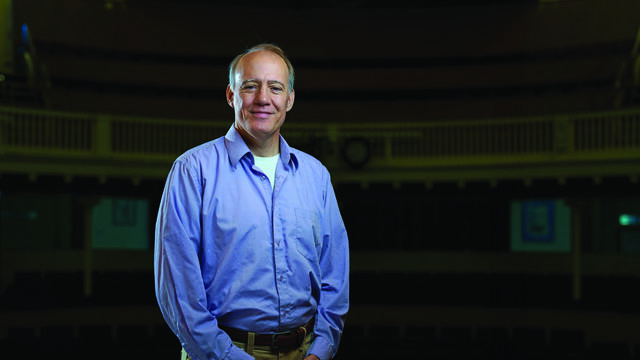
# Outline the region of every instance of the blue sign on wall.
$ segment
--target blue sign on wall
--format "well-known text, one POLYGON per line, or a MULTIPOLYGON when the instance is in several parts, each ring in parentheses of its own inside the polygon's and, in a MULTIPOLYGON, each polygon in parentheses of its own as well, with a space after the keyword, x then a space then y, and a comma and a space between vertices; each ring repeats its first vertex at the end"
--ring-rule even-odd
POLYGON ((555 201, 527 201, 522 204, 522 238, 523 242, 550 243, 555 240, 555 201))

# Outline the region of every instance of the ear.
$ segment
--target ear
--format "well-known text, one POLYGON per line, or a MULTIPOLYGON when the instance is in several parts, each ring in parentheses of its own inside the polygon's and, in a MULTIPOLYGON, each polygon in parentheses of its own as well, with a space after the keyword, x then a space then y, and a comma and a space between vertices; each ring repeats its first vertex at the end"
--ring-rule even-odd
POLYGON ((292 90, 288 96, 287 103, 287 107, 286 111, 288 112, 293 107, 295 96, 295 90, 292 90))
POLYGON ((234 93, 233 92, 231 89, 230 85, 228 85, 226 91, 226 95, 228 104, 233 108, 234 105, 233 104, 234 93))

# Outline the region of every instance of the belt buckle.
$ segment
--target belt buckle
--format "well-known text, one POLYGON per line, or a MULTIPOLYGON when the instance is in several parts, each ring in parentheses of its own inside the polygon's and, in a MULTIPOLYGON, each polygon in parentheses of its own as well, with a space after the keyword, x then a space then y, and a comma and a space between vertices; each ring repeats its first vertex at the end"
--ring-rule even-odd
POLYGON ((277 350, 278 348, 276 341, 276 337, 282 335, 290 334, 292 332, 290 331, 286 331, 284 332, 277 332, 272 334, 271 345, 272 349, 277 350))

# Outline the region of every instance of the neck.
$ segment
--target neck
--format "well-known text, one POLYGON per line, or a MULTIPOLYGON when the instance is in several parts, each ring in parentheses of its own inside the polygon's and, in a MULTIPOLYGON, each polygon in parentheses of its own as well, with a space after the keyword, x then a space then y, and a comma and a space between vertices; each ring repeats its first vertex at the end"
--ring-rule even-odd
POLYGON ((247 132, 236 126, 236 129, 243 139, 253 154, 257 156, 264 157, 269 157, 274 156, 278 154, 280 149, 280 139, 278 131, 270 136, 263 139, 255 137, 247 132))

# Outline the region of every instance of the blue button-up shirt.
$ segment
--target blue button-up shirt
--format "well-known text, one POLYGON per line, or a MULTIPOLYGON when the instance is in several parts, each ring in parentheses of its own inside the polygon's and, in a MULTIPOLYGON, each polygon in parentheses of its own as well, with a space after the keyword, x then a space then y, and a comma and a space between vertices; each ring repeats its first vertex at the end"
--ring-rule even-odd
POLYGON ((165 320, 193 359, 252 359, 249 355, 233 345, 229 336, 220 329, 222 325, 248 331, 265 334, 295 329, 315 317, 314 340, 309 351, 324 360, 335 356, 348 309, 348 293, 349 261, 347 236, 327 169, 312 156, 292 148, 280 136, 280 160, 277 165, 274 189, 260 169, 255 166, 253 155, 233 125, 226 136, 191 149, 176 160, 167 179, 157 219, 155 243, 155 282, 157 299, 165 320))

